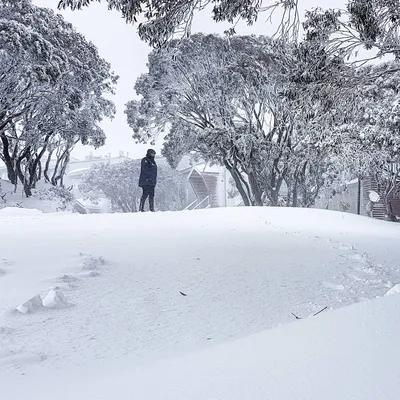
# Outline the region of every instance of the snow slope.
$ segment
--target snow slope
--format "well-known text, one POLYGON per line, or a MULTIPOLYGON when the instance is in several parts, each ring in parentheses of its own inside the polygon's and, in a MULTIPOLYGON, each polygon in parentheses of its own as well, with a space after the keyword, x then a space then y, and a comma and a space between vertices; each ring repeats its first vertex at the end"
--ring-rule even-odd
POLYGON ((58 193, 64 193, 61 188, 56 188, 50 184, 42 182, 38 182, 36 189, 32 189, 32 197, 27 198, 21 186, 16 187, 11 182, 0 178, 0 209, 7 208, 17 208, 35 210, 39 210, 43 212, 50 213, 66 210, 71 210, 73 206, 73 201, 63 201, 66 200, 56 195, 58 193))
MULTIPOLYGON (((32 211, 5 208, 0 211, 0 389, 0 398, 25 399, 11 394, 22 374, 33 389, 33 381, 41 382, 29 398, 39 398, 41 384, 59 375, 78 376, 84 374, 89 380, 102 373, 109 375, 114 362, 122 377, 145 362, 143 374, 161 374, 181 361, 168 361, 171 356, 179 360, 191 359, 194 369, 201 358, 234 350, 224 342, 242 338, 237 344, 239 354, 242 344, 252 358, 248 343, 264 341, 263 336, 245 337, 290 322, 296 323, 260 335, 279 335, 286 330, 300 341, 306 340, 296 328, 329 317, 332 309, 384 295, 400 281, 400 225, 341 213, 316 210, 238 208, 175 213, 90 215, 62 214, 44 214, 32 211), (324 308, 329 308, 311 321, 295 321, 294 316, 306 317, 324 308), (188 353, 200 351, 199 358, 188 353), (88 370, 96 371, 91 378, 88 370)), ((398 306, 398 294, 375 303, 380 310, 398 306)), ((238 359, 234 365, 228 360, 227 364, 255 372, 252 367, 238 359)), ((346 332, 360 327, 347 325, 339 328, 346 332)), ((282 370, 269 378, 279 383, 282 370)), ((218 356, 215 361, 223 371, 226 366, 218 356)), ((284 345, 294 350, 294 343, 285 341, 284 345)), ((370 307, 358 305, 368 315, 370 307)), ((171 384, 171 397, 177 389, 171 384)), ((343 339, 344 348, 351 346, 343 339)), ((145 375, 139 375, 145 383, 145 375)))
POLYGON ((400 391, 400 347, 397 342, 400 335, 400 296, 396 295, 353 306, 288 325, 187 355, 138 365, 131 359, 123 364, 117 361, 109 361, 106 367, 92 366, 89 370, 80 368, 50 375, 21 377, 4 382, 3 392, 9 399, 76 400, 129 400, 133 399, 166 400, 186 399, 195 400, 241 400, 245 399, 304 400, 398 400, 400 391))

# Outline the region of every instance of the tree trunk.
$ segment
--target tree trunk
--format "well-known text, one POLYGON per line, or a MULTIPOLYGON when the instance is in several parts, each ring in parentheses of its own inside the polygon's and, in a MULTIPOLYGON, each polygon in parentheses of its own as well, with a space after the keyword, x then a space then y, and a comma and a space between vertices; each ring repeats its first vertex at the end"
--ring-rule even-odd
POLYGON ((295 177, 295 181, 293 187, 293 194, 292 207, 297 207, 298 205, 298 176, 296 173, 295 177))
POLYGON ((57 186, 59 178, 58 171, 60 164, 65 156, 67 150, 65 150, 57 160, 54 169, 53 174, 51 180, 51 182, 53 186, 57 186))
POLYGON ((271 206, 278 206, 279 200, 279 191, 275 189, 276 190, 272 190, 270 194, 271 206))
POLYGON ((61 156, 57 162, 55 170, 52 179, 52 185, 57 186, 59 181, 60 182, 60 186, 63 187, 63 180, 69 161, 70 156, 69 151, 71 151, 67 148, 61 156), (57 175, 58 168, 61 165, 60 171, 57 175))
POLYGON ((25 159, 26 155, 26 150, 25 150, 22 155, 19 156, 16 160, 15 167, 16 165, 16 172, 21 183, 24 184, 25 180, 25 176, 21 166, 23 160, 25 159))
POLYGON ((17 174, 19 179, 23 185, 24 191, 26 196, 29 197, 32 195, 30 183, 29 185, 29 179, 27 179, 26 174, 22 169, 22 161, 26 158, 28 157, 30 149, 28 146, 21 155, 17 158, 16 163, 16 168, 17 174))
POLYGON ((38 165, 37 176, 37 181, 40 181, 42 178, 42 164, 40 161, 38 165))
POLYGON ((390 201, 391 199, 392 192, 395 190, 397 181, 398 174, 396 173, 397 174, 393 174, 392 178, 388 180, 387 184, 386 185, 384 197, 383 199, 385 206, 388 218, 390 221, 395 222, 397 221, 396 217, 393 212, 390 201))
POLYGON ((226 161, 224 161, 225 166, 230 173, 234 181, 235 181, 236 187, 240 194, 243 200, 245 206, 251 206, 251 202, 244 189, 240 178, 237 171, 226 161))
POLYGON ((48 157, 45 164, 45 168, 43 172, 43 174, 45 178, 46 182, 50 183, 51 181, 51 180, 48 174, 49 172, 49 165, 51 161, 51 156, 52 158, 53 151, 49 151, 48 157))
POLYGON ((259 183, 258 183, 254 173, 252 172, 251 172, 248 174, 250 186, 253 194, 254 195, 255 205, 259 206, 263 206, 262 195, 259 187, 259 183))
POLYGON ((31 188, 34 187, 36 182, 39 178, 37 172, 39 164, 41 168, 41 160, 47 148, 48 142, 53 133, 54 132, 51 132, 46 135, 43 146, 40 152, 31 164, 29 170, 30 173, 29 184, 31 188))
POLYGON ((17 173, 16 173, 13 160, 9 152, 9 143, 8 139, 4 133, 3 132, 0 136, 2 142, 3 150, 3 160, 6 166, 8 179, 9 179, 12 184, 16 185, 17 183, 17 173))

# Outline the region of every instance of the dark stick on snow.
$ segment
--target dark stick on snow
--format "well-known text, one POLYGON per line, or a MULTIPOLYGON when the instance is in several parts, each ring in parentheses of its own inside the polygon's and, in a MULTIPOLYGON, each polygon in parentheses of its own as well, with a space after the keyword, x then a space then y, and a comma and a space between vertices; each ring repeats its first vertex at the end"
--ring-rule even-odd
POLYGON ((325 307, 313 315, 314 316, 315 316, 326 310, 328 308, 326 305, 325 307))
POLYGON ((180 293, 182 296, 186 296, 188 295, 180 291, 180 293))
POLYGON ((298 320, 302 319, 303 318, 299 317, 293 313, 290 313, 298 320))

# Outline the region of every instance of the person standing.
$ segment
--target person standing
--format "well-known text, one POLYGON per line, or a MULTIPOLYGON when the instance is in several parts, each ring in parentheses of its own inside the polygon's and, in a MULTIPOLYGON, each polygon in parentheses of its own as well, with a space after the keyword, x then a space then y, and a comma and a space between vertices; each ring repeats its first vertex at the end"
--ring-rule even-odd
POLYGON ((147 198, 149 198, 149 207, 151 212, 155 211, 154 207, 154 203, 155 189, 157 182, 157 165, 155 159, 156 153, 152 148, 147 151, 146 157, 143 158, 141 162, 141 169, 139 181, 139 187, 141 187, 143 191, 142 198, 141 196, 139 211, 144 213, 144 208, 147 198))

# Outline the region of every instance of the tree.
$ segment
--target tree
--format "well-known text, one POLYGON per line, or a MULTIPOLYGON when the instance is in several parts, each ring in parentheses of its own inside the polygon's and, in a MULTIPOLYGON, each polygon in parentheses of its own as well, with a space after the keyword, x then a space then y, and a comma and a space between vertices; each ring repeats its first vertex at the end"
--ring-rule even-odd
MULTIPOLYGON (((153 46, 162 46, 173 38, 175 33, 183 37, 189 37, 192 23, 195 14, 208 6, 213 6, 212 17, 216 22, 227 21, 233 25, 229 32, 234 34, 234 27, 237 21, 242 19, 251 25, 256 21, 259 12, 266 12, 270 18, 277 10, 282 12, 281 21, 278 29, 282 37, 289 38, 297 37, 299 18, 297 7, 298 0, 270 0, 266 2, 261 0, 173 0, 167 1, 157 0, 153 1, 143 0, 106 0, 109 8, 119 11, 127 22, 137 22, 144 19, 138 26, 139 36, 153 46)), ((59 8, 64 8, 80 9, 96 0, 59 0, 59 8)))
POLYGON ((15 2, 0 0, 0 9, 2 14, 0 36, 0 138, 0 157, 6 165, 9 179, 15 186, 20 180, 27 196, 31 196, 31 190, 42 176, 42 159, 48 154, 44 176, 56 186, 61 181, 71 149, 78 141, 98 147, 104 144, 105 136, 97 124, 105 117, 112 117, 115 111, 113 103, 104 97, 105 94, 112 94, 117 78, 110 70, 110 65, 98 56, 97 49, 82 36, 76 32, 72 26, 50 10, 33 6, 30 0, 15 2), (62 166, 51 179, 47 176, 50 159, 54 151, 61 148, 65 148, 56 164, 62 166))
MULTIPOLYGON (((113 165, 109 164, 101 164, 93 166, 83 178, 82 182, 79 188, 86 198, 90 199, 96 203, 102 195, 111 200, 113 210, 117 212, 129 213, 138 211, 138 205, 141 194, 141 190, 138 186, 140 169, 140 161, 127 160, 121 163, 113 165)), ((156 200, 157 208, 161 211, 174 211, 184 209, 186 197, 185 188, 185 181, 178 173, 167 166, 158 165, 158 182, 156 194, 156 200)))
MULTIPOLYGON (((176 165, 182 155, 194 151, 206 160, 223 165, 229 170, 245 205, 281 204, 280 193, 284 182, 291 191, 285 205, 312 205, 321 187, 330 181, 332 164, 325 155, 333 146, 328 130, 331 121, 342 118, 341 108, 328 114, 328 104, 322 99, 316 102, 314 93, 307 89, 322 77, 340 76, 343 65, 326 57, 319 47, 287 45, 282 42, 263 37, 234 37, 229 40, 217 36, 197 34, 186 40, 171 42, 168 48, 153 52, 149 58, 149 73, 139 78, 135 87, 142 100, 128 103, 126 112, 136 140, 146 142, 155 138, 161 131, 166 133, 163 153, 172 165, 176 165)), ((321 91, 328 91, 329 85, 321 91)))
POLYGON ((263 205, 262 190, 259 186, 258 175, 261 169, 258 163, 263 156, 261 151, 264 143, 271 147, 275 147, 275 138, 282 142, 288 139, 285 130, 290 129, 289 116, 284 107, 277 99, 277 85, 280 79, 277 64, 273 61, 278 55, 271 50, 276 44, 267 38, 245 37, 235 37, 229 42, 217 36, 197 34, 186 40, 172 42, 168 49, 153 52, 149 58, 149 73, 139 78, 135 87, 142 100, 128 103, 126 111, 129 125, 133 128, 135 140, 146 142, 153 139, 168 127, 168 131, 164 153, 173 166, 180 157, 190 151, 198 152, 206 160, 222 164, 229 170, 246 205, 254 204, 263 205), (282 122, 284 118, 288 118, 289 126, 282 122))
POLYGON ((387 215, 392 219, 390 204, 390 200, 393 194, 400 189, 400 172, 399 168, 400 162, 400 99, 398 89, 400 82, 400 71, 388 73, 385 71, 394 71, 399 61, 393 61, 363 68, 364 74, 379 76, 373 84, 369 84, 363 88, 363 96, 359 98, 358 108, 354 113, 350 122, 339 127, 341 140, 337 148, 343 163, 353 174, 361 180, 369 175, 376 181, 381 198, 386 207, 387 215))
POLYGON ((348 0, 345 10, 333 9, 325 10, 318 8, 306 13, 306 21, 304 25, 308 35, 312 35, 318 32, 322 32, 329 37, 327 44, 327 48, 330 53, 336 54, 340 54, 345 57, 357 56, 360 49, 373 50, 373 53, 365 59, 354 61, 358 64, 363 64, 373 58, 380 58, 388 54, 394 55, 397 59, 400 54, 400 13, 399 15, 400 4, 400 0, 348 0))

